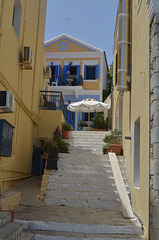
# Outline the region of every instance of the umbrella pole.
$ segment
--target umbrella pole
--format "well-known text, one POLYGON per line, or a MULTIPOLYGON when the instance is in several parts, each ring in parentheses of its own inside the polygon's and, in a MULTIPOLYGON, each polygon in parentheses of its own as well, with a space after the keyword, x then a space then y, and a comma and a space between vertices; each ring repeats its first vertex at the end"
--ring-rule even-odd
POLYGON ((90 130, 90 112, 88 112, 88 122, 89 132, 90 130))

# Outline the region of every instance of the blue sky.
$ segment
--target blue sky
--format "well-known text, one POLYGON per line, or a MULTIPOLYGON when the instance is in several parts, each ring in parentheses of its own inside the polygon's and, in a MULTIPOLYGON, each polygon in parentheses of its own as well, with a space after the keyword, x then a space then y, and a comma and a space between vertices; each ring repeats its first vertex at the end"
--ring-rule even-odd
POLYGON ((46 21, 45 37, 45 41, 46 41, 59 35, 65 33, 70 35, 80 40, 99 48, 103 49, 106 53, 108 64, 111 64, 113 57, 112 53, 113 45, 114 32, 118 2, 118 0, 48 0, 47 8, 46 21))

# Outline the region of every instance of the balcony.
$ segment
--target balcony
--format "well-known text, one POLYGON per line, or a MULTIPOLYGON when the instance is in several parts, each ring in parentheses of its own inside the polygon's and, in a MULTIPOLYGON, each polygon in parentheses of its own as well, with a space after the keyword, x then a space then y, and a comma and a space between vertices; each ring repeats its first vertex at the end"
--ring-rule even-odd
POLYGON ((82 75, 52 75, 52 78, 50 80, 50 86, 83 86, 83 79, 82 75))
POLYGON ((59 110, 63 111, 64 114, 64 102, 62 92, 52 91, 40 91, 40 109, 43 110, 59 110))

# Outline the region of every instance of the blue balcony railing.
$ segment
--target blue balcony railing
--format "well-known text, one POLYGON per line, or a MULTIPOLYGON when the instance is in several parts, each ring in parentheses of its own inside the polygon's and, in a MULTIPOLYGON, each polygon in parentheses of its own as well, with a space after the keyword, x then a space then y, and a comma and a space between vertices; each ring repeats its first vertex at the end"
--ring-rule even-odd
POLYGON ((83 86, 83 79, 81 75, 53 75, 51 79, 50 80, 50 85, 57 86, 83 86))
POLYGON ((40 109, 43 110, 62 110, 64 114, 64 102, 62 92, 52 91, 40 91, 40 109))

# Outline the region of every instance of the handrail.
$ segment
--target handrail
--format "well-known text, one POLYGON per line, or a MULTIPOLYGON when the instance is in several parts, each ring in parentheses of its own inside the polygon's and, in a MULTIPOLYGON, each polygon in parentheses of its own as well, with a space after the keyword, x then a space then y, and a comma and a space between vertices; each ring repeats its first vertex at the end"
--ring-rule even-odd
POLYGON ((50 85, 61 86, 83 86, 83 79, 82 75, 78 74, 76 75, 72 75, 69 74, 65 75, 52 75, 51 79, 50 80, 50 85))
POLYGON ((43 110, 62 110, 64 114, 64 102, 62 92, 58 91, 42 91, 41 89, 40 94, 40 109, 43 110))

